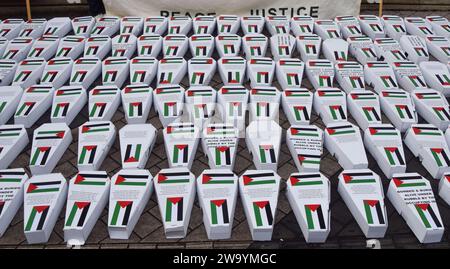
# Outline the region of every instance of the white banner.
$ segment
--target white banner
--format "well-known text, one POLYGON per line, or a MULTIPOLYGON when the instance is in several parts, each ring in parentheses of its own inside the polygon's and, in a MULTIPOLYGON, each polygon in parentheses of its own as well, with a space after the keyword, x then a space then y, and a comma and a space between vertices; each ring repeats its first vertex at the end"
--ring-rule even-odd
POLYGON ((200 15, 238 15, 242 16, 253 15, 267 16, 278 15, 285 15, 289 17, 296 16, 311 16, 315 18, 326 19, 331 19, 336 16, 345 15, 359 15, 361 0, 103 0, 108 15, 125 16, 139 16, 143 17, 150 16, 160 16, 187 15, 193 17, 200 15))

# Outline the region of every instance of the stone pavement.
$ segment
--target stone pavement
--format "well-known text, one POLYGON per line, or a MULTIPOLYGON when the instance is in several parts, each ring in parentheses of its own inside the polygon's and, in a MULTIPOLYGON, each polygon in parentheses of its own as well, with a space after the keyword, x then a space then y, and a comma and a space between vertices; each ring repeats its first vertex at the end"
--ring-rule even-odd
MULTIPOLYGON (((337 178, 342 169, 333 156, 325 149, 322 157, 321 172, 331 180, 331 232, 325 244, 307 244, 305 241, 285 195, 285 180, 292 173, 297 171, 285 142, 281 148, 277 173, 283 178, 278 205, 272 242, 253 242, 240 200, 238 199, 231 239, 214 241, 208 240, 202 221, 202 213, 197 200, 194 205, 187 235, 185 239, 169 240, 165 238, 159 210, 156 201, 156 196, 153 194, 129 240, 113 240, 109 238, 107 230, 107 210, 105 209, 100 219, 95 226, 83 249, 98 248, 242 248, 366 248, 366 239, 337 191, 337 178)), ((442 242, 433 244, 420 244, 402 218, 397 213, 387 198, 385 199, 388 215, 389 226, 385 238, 379 240, 382 248, 450 248, 450 207, 436 195, 439 209, 446 229, 442 242)), ((67 248, 63 238, 64 209, 61 214, 48 243, 44 245, 28 245, 23 234, 23 209, 21 209, 12 222, 11 226, 0 240, 0 248, 67 248)), ((77 127, 88 120, 86 106, 71 125, 73 141, 66 153, 58 164, 54 172, 60 172, 68 179, 72 178, 77 172, 76 164, 78 131, 77 127)), ((146 167, 154 175, 161 169, 168 167, 162 134, 162 126, 153 108, 147 120, 159 130, 157 140, 146 167)), ((255 169, 251 156, 245 146, 244 139, 240 139, 239 147, 234 172, 239 175, 248 169, 255 169)), ((118 138, 100 169, 105 170, 111 176, 121 169, 120 150, 118 138)), ((437 194, 438 181, 433 179, 419 162, 405 146, 408 172, 417 172, 430 180, 435 194, 437 194)), ((208 169, 208 163, 200 146, 191 171, 197 176, 205 169, 208 169)), ((402 16, 425 16, 433 14, 445 16, 450 19, 450 12, 387 11, 386 14, 394 14, 402 16)), ((31 142, 29 146, 10 167, 24 167, 28 170, 31 142)), ((385 193, 389 183, 372 157, 368 154, 370 169, 382 176, 385 193)), ((118 130, 126 124, 121 106, 112 120, 118 130)), ((28 131, 31 140, 33 130, 50 119, 49 111, 28 131)), ((281 109, 279 123, 286 131, 290 125, 281 109)), ((313 111, 312 123, 323 129, 324 125, 320 118, 313 111)), ((217 74, 211 83, 212 88, 218 89, 222 86, 220 78, 217 74)), ((312 88, 308 80, 304 78, 303 87, 312 88)), ((181 84, 188 89, 188 82, 186 77, 181 84)), ((367 11, 362 14, 376 14, 376 11, 367 11)), ((388 119, 383 115, 383 123, 389 123, 388 119)), ((350 116, 350 121, 355 124, 354 120, 350 116)), ((275 86, 280 87, 276 81, 275 86)))

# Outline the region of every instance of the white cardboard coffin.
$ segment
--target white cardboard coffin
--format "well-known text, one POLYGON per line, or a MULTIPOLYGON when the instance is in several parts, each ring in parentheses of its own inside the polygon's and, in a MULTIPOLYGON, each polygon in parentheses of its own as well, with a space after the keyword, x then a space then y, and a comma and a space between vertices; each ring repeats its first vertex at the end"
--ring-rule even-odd
POLYGON ((394 90, 382 90, 379 94, 381 108, 383 112, 394 126, 402 133, 406 131, 411 125, 418 122, 418 118, 416 110, 413 102, 409 93, 399 89, 394 90))
POLYGON ((265 21, 266 23, 265 25, 268 31, 272 36, 280 34, 289 34, 290 30, 290 19, 286 16, 282 15, 279 15, 275 16, 269 16, 265 17, 265 21))
POLYGON ((130 72, 129 63, 130 65, 130 60, 125 57, 117 57, 113 57, 109 57, 102 61, 102 85, 113 85, 121 88, 124 83, 128 80, 130 72))
POLYGON ((137 53, 139 56, 158 57, 162 49, 162 38, 160 35, 152 34, 147 34, 140 36, 137 40, 137 53))
POLYGON ((405 90, 411 93, 418 90, 426 90, 427 86, 425 82, 425 79, 418 65, 413 62, 407 61, 403 61, 399 62, 396 62, 392 65, 395 75, 397 81, 400 87, 405 90))
MULTIPOLYGON (((17 157, 25 148, 29 142, 28 135, 24 126, 22 125, 0 125, 0 169, 6 169, 17 157)), ((0 183, 2 182, 2 178, 0 175, 0 183)), ((0 236, 2 233, 0 228, 0 230, 0 236)))
POLYGON ((314 25, 314 20, 312 17, 308 16, 295 16, 291 17, 291 30, 295 36, 301 36, 299 35, 309 34, 313 33, 314 25))
POLYGON ((42 36, 47 23, 47 20, 43 18, 39 18, 37 19, 32 19, 25 22, 21 28, 20 32, 18 36, 21 37, 30 37, 36 39, 42 36))
POLYGON ((160 86, 164 84, 179 84, 187 72, 187 63, 185 59, 181 57, 171 57, 169 58, 164 58, 160 60, 158 65, 157 80, 157 85, 160 86))
POLYGON ((122 167, 125 169, 143 169, 145 166, 153 148, 156 138, 157 130, 150 124, 128 124, 123 127, 119 132, 120 144, 121 151, 122 167))
POLYGON ((444 173, 450 172, 450 158, 449 160, 450 152, 446 140, 442 131, 431 124, 413 124, 404 137, 404 141, 415 157, 418 157, 422 164, 434 179, 440 179, 444 173))
POLYGON ((329 206, 331 197, 330 193, 331 185, 328 179, 320 173, 316 172, 317 173, 292 173, 286 183, 286 196, 294 213, 303 235, 307 243, 321 243, 325 242, 331 229, 330 224, 331 211, 329 206))
POLYGON ((420 67, 424 76, 426 83, 429 87, 438 91, 442 93, 444 96, 449 97, 450 95, 450 71, 445 64, 439 62, 433 61, 428 62, 420 62, 420 67))
POLYGON ((119 17, 113 16, 103 16, 105 17, 97 18, 96 21, 95 25, 92 29, 91 32, 91 36, 99 36, 99 35, 112 37, 113 36, 119 31, 120 25, 120 21, 119 17))
POLYGON ((1 20, 0 27, 0 37, 3 37, 7 39, 7 40, 11 40, 17 37, 19 34, 23 26, 24 22, 22 19, 9 18, 2 21, 1 20))
POLYGON ((431 25, 432 29, 435 34, 444 36, 448 38, 450 37, 450 25, 449 21, 445 18, 441 16, 427 16, 426 19, 427 22, 431 25))
POLYGON ((305 88, 286 88, 283 92, 281 97, 282 105, 283 110, 291 125, 307 125, 310 123, 312 107, 313 99, 313 93, 305 88))
POLYGON ((151 16, 145 18, 144 25, 143 33, 144 35, 153 34, 162 35, 167 31, 168 25, 168 18, 163 16, 151 16))
POLYGON ((450 115, 449 104, 444 96, 439 92, 435 90, 431 89, 425 89, 423 90, 417 90, 411 94, 417 111, 419 115, 429 123, 430 123, 442 130, 444 133, 449 126, 450 122, 450 115))
POLYGON ((381 20, 383 24, 385 32, 387 36, 396 40, 399 41, 401 36, 406 34, 406 27, 403 18, 393 15, 385 15, 381 17, 381 20))
POLYGON ((63 38, 59 42, 55 57, 69 57, 73 59, 74 60, 78 58, 79 58, 79 56, 83 54, 85 43, 86 38, 83 37, 70 35, 63 38))
POLYGON ((65 57, 63 58, 54 58, 48 61, 45 66, 42 75, 40 79, 40 85, 50 85, 55 88, 59 88, 63 86, 70 78, 71 73, 73 65, 73 59, 65 57))
POLYGON ((274 60, 278 61, 278 60, 286 58, 291 58, 293 54, 295 47, 296 43, 296 39, 292 36, 289 34, 276 34, 278 35, 273 35, 270 39, 271 52, 274 60))
POLYGON ((301 86, 303 77, 304 67, 304 63, 299 59, 294 58, 292 59, 282 59, 276 62, 276 74, 277 80, 283 90, 290 88, 297 88, 301 86))
POLYGON ((450 204, 450 174, 444 174, 440 181, 439 186, 439 195, 449 206, 450 204))
POLYGON ((49 35, 58 36, 58 38, 61 38, 65 36, 72 30, 71 21, 69 17, 56 17, 49 20, 48 21, 45 28, 43 35, 49 35))
POLYGON ((53 98, 51 113, 51 122, 55 123, 58 122, 63 122, 70 125, 75 118, 80 112, 87 102, 87 94, 85 89, 80 86, 65 86, 54 91, 53 98))
POLYGON ((231 124, 238 129, 240 133, 245 131, 245 118, 248 104, 249 94, 248 90, 243 86, 224 86, 217 92, 217 107, 221 115, 222 121, 225 123, 231 124))
POLYGON ((247 170, 239 179, 239 190, 244 210, 252 237, 253 241, 270 241, 272 237, 273 229, 275 222, 277 204, 281 178, 278 174, 270 170, 261 170, 247 170))
POLYGON ((168 156, 169 167, 186 167, 190 169, 194 160, 197 150, 198 143, 200 138, 200 133, 199 128, 190 122, 172 122, 167 125, 164 129, 163 133, 167 158, 168 156))
POLYGON ((154 177, 154 185, 157 196, 159 208, 164 228, 166 238, 170 239, 183 238, 186 236, 196 191, 195 188, 195 176, 186 168, 171 168, 169 169, 163 169, 154 177))
POLYGON ((323 150, 323 131, 317 127, 313 125, 295 125, 290 127, 287 131, 286 136, 286 143, 296 166, 298 171, 303 172, 318 172, 320 168, 321 157, 323 150))
POLYGON ((244 35, 251 34, 261 33, 263 30, 265 23, 265 21, 264 17, 260 16, 244 16, 242 17, 241 18, 241 28, 244 35))
POLYGON ((192 35, 189 39, 189 48, 192 56, 195 57, 211 57, 214 50, 215 45, 214 44, 214 38, 212 35, 208 34, 195 34, 197 35, 192 35))
POLYGON ((0 124, 2 125, 8 122, 9 120, 14 114, 18 106, 23 93, 23 89, 21 87, 17 86, 1 86, 0 89, 0 124))
POLYGON ((81 17, 77 17, 73 18, 71 22, 74 35, 79 36, 81 36, 87 38, 89 37, 93 27, 94 27, 95 23, 95 19, 91 16, 83 16, 81 17))
POLYGON ((64 123, 46 123, 34 130, 31 152, 30 162, 29 166, 32 174, 37 175, 51 173, 61 158, 72 141, 72 136, 70 128, 64 123))
POLYGON ((259 121, 252 121, 247 127, 245 136, 247 147, 252 156, 253 162, 257 170, 258 169, 263 169, 275 171, 277 170, 278 159, 280 151, 282 136, 282 129, 274 120, 261 120, 259 121))
POLYGON ((156 76, 158 65, 158 61, 154 57, 144 56, 138 56, 132 59, 131 59, 129 67, 130 71, 130 83, 133 85, 138 84, 136 85, 143 84, 150 85, 153 81, 156 76))
POLYGON ((101 171, 97 172, 80 172, 69 181, 65 218, 64 231, 64 240, 70 245, 84 245, 96 223, 101 215, 108 201, 110 189, 110 179, 105 171, 101 171))
POLYGON ((221 15, 217 17, 217 31, 219 35, 222 34, 236 34, 240 28, 240 19, 238 16, 234 15, 221 15))
POLYGON ((202 171, 204 172, 197 178, 196 184, 199 203, 203 212, 203 221, 207 235, 209 240, 227 239, 231 237, 236 203, 238 191, 238 178, 232 171, 225 169, 210 169, 202 171))
POLYGON ((262 34, 257 33, 255 34, 248 34, 244 36, 243 36, 242 40, 243 52, 244 53, 247 60, 249 60, 256 57, 265 57, 268 45, 268 38, 262 34))
POLYGON ((374 40, 375 47, 379 58, 379 59, 385 62, 392 64, 395 62, 402 61, 408 61, 406 54, 403 50, 398 41, 394 39, 390 38, 378 38, 374 40))
POLYGON ((185 91, 185 99, 186 105, 185 105, 189 119, 196 126, 203 130, 205 121, 212 117, 214 114, 216 103, 216 90, 209 86, 194 86, 185 91))
POLYGON ((315 89, 326 87, 333 87, 334 73, 334 68, 332 63, 329 60, 320 59, 316 60, 310 60, 306 61, 305 69, 307 77, 315 89))
POLYGON ((219 55, 219 57, 223 57, 238 56, 240 52, 241 48, 241 39, 242 39, 239 35, 235 34, 234 34, 222 33, 224 34, 220 34, 215 37, 215 46, 217 51, 219 55))
POLYGON ((14 124, 23 124, 25 128, 29 128, 51 107, 52 103, 53 96, 54 90, 51 86, 39 85, 35 85, 26 89, 22 95, 14 115, 14 124))
POLYGON ((404 19, 407 33, 410 35, 416 35, 425 38, 429 35, 433 35, 434 33, 430 24, 424 19, 420 17, 405 17, 404 19))
POLYGON ((102 69, 102 64, 100 59, 98 58, 83 57, 76 60, 73 65, 70 80, 70 85, 80 85, 87 90, 97 78, 101 75, 102 69))
POLYGON ((145 84, 133 84, 129 85, 122 89, 121 93, 122 107, 124 110, 125 118, 128 124, 136 124, 145 123, 148 117, 153 101, 153 89, 149 86, 145 84))
POLYGON ((126 16, 121 18, 120 23, 120 34, 132 34, 137 37, 141 35, 143 30, 144 22, 144 18, 135 16, 126 16))
POLYGON ((0 237, 4 234, 14 217, 17 213, 23 202, 24 190, 24 183, 28 180, 28 176, 23 168, 14 168, 16 169, 0 170, 0 213, 0 237))
MULTIPOLYGON (((428 51, 431 55, 439 61, 445 64, 449 62, 450 62, 450 37, 438 36, 429 36, 425 38, 425 40, 428 51)), ((449 30, 450 32, 450 27, 449 30)))
POLYGON ((99 60, 103 60, 110 52, 112 47, 111 40, 112 39, 108 36, 96 36, 92 37, 88 37, 85 43, 84 54, 83 58, 98 58, 99 60))
POLYGON ((143 211, 151 196, 153 189, 153 181, 152 176, 148 170, 140 169, 126 169, 120 171, 112 177, 109 198, 108 225, 108 232, 111 239, 127 239, 129 238, 143 211))
POLYGON ((362 65, 357 62, 347 61, 339 62, 335 64, 335 69, 336 79, 340 86, 347 94, 355 90, 365 90, 364 70, 362 65))
POLYGON ((47 243, 55 225, 66 200, 67 194, 67 184, 66 180, 61 173, 53 173, 51 174, 35 175, 25 182, 24 187, 24 231, 28 244, 47 243))
POLYGON ((174 121, 181 116, 183 112, 184 100, 184 95, 185 89, 178 85, 168 85, 166 86, 160 86, 156 88, 153 92, 153 97, 154 107, 159 117, 161 123, 165 127, 170 123, 174 121))
POLYGON ((380 177, 370 169, 354 169, 350 170, 344 170, 339 176, 338 191, 340 195, 355 219, 364 234, 367 238, 383 238, 388 227, 388 217, 384 201, 384 195, 383 188, 380 177))
POLYGON ((335 39, 341 38, 341 33, 338 25, 333 20, 321 19, 316 19, 314 23, 314 33, 321 37, 324 40, 337 38, 335 39))
POLYGON ((385 33, 382 22, 381 21, 379 17, 372 15, 360 15, 359 17, 358 15, 359 22, 361 26, 361 29, 364 34, 368 36, 372 39, 385 37, 385 33))
POLYGON ((120 90, 115 86, 98 86, 89 91, 88 101, 89 121, 107 121, 111 120, 119 106, 121 102, 120 90))
POLYGON ((43 36, 37 39, 36 39, 28 53, 27 58, 43 58, 46 60, 48 60, 54 57, 57 51, 59 45, 60 39, 56 36, 43 36))
POLYGON ((95 171, 99 169, 107 155, 116 138, 116 129, 113 123, 108 121, 98 121, 94 122, 87 122, 80 126, 78 130, 78 158, 77 165, 79 171, 95 171))
POLYGON ((345 92, 344 92, 337 88, 320 88, 315 91, 314 95, 314 99, 313 106, 316 113, 320 116, 322 120, 325 125, 336 122, 347 122, 347 105, 345 92))
POLYGON ((34 42, 35 41, 31 38, 27 37, 18 37, 8 42, 8 44, 5 49, 3 54, 2 59, 9 60, 13 60, 17 62, 19 62, 26 58, 34 42))
POLYGON ((322 50, 324 57, 334 63, 340 62, 343 61, 347 61, 348 55, 348 49, 349 45, 345 40, 339 39, 325 39, 322 45, 322 50))
POLYGON ((405 35, 400 38, 400 44, 403 49, 405 52, 409 60, 418 63, 429 60, 429 54, 427 48, 427 46, 424 39, 418 36, 409 35, 405 35))
POLYGON ((170 35, 174 35, 178 34, 183 35, 188 35, 192 28, 192 18, 188 16, 173 16, 169 18, 168 25, 168 34, 170 35))
POLYGON ((251 87, 266 86, 271 86, 273 80, 275 69, 275 62, 271 58, 265 57, 256 57, 247 61, 247 77, 249 78, 251 87))
POLYGON ((239 131, 231 124, 216 123, 214 124, 208 124, 202 132, 202 145, 203 151, 208 158, 208 163, 210 168, 215 169, 227 169, 232 171, 234 167, 236 155, 238 147, 239 131))
POLYGON ((41 77, 46 63, 45 59, 39 58, 35 59, 31 58, 28 58, 18 63, 14 78, 14 79, 11 85, 15 86, 19 86, 25 89, 32 85, 37 84, 41 77))
POLYGON ((324 144, 328 151, 336 158, 343 169, 363 169, 368 167, 368 162, 359 128, 348 122, 339 122, 328 124, 325 133, 324 144))
POLYGON ((189 82, 191 86, 206 86, 210 84, 212 78, 216 72, 216 62, 213 58, 201 57, 193 57, 188 62, 188 76, 189 82))
POLYGON ((359 127, 363 130, 367 129, 370 125, 375 124, 381 124, 381 114, 379 98, 376 94, 370 91, 360 90, 354 90, 347 95, 347 103, 348 109, 350 113, 357 123, 359 127))
POLYGON ((369 37, 365 36, 353 36, 355 37, 351 37, 347 38, 347 42, 349 43, 349 51, 352 56, 356 58, 357 61, 363 65, 364 65, 368 62, 373 61, 377 61, 377 57, 376 48, 372 41, 369 37))
POLYGON ((246 73, 246 60, 241 57, 224 57, 218 60, 218 68, 220 76, 225 86, 232 85, 244 85, 244 80, 246 73))
POLYGON ((216 27, 216 18, 215 16, 205 15, 201 15, 195 17, 192 22, 193 30, 194 34, 212 34, 214 31, 216 27))
POLYGON ((320 54, 321 48, 322 38, 317 35, 313 34, 303 34, 296 37, 296 48, 300 55, 300 59, 305 62, 312 59, 318 59, 320 54))
POLYGON ((390 182, 387 196, 396 210, 404 219, 420 243, 427 243, 440 242, 442 238, 444 231, 443 223, 437 206, 431 186, 428 180, 416 173, 405 173, 403 174, 394 174, 393 178, 390 182))
POLYGON ((337 16, 336 18, 335 16, 335 21, 338 25, 342 34, 343 38, 346 39, 349 37, 357 36, 361 36, 362 35, 361 26, 360 28, 359 22, 357 18, 353 16, 337 16))
POLYGON ((266 87, 260 86, 252 88, 250 92, 249 117, 249 121, 262 120, 272 120, 276 121, 278 120, 281 92, 274 87, 266 87))
POLYGON ((364 65, 364 77, 367 84, 373 87, 374 91, 379 94, 383 91, 395 90, 399 90, 398 85, 395 74, 391 65, 387 62, 369 62, 364 65))
POLYGON ((136 50, 137 46, 137 37, 132 34, 121 34, 116 36, 111 40, 112 48, 112 56, 115 57, 125 57, 129 59, 133 56, 136 50))
POLYGON ((372 124, 369 128, 364 131, 364 142, 365 146, 387 178, 392 178, 394 173, 404 173, 406 170, 406 162, 402 142, 401 134, 392 124, 372 124))
POLYGON ((17 67, 17 63, 13 60, 1 59, 0 62, 0 86, 9 86, 13 80, 17 67))

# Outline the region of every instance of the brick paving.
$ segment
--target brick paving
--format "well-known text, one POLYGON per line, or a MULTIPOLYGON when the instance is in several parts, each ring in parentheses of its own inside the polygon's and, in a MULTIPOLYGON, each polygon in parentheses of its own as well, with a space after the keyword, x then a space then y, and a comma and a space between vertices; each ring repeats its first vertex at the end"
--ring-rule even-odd
MULTIPOLYGON (((128 248, 132 249, 143 248, 231 248, 235 249, 250 248, 366 248, 366 239, 347 207, 337 192, 337 178, 343 169, 324 147, 320 171, 331 180, 331 232, 326 242, 322 244, 310 244, 306 243, 285 194, 285 179, 292 173, 296 172, 296 168, 286 145, 283 141, 281 149, 277 172, 283 179, 280 191, 272 242, 252 242, 250 233, 245 215, 239 198, 238 200, 233 225, 232 238, 225 240, 208 240, 202 221, 202 212, 197 200, 195 200, 187 235, 184 239, 170 240, 165 238, 161 217, 154 192, 132 234, 128 240, 114 240, 109 238, 107 230, 107 209, 104 210, 86 243, 81 249, 114 248, 128 248)), ((446 229, 442 242, 431 244, 420 244, 403 219, 395 210, 387 198, 385 199, 388 215, 389 226, 385 237, 379 240, 382 248, 450 248, 450 207, 437 195, 438 181, 433 179, 417 159, 404 145, 407 163, 407 172, 417 172, 429 179, 436 196, 439 209, 446 229)), ((9 228, 0 240, 0 248, 67 248, 63 238, 64 209, 60 214, 59 219, 47 244, 27 245, 23 231, 23 207, 13 220, 9 228)), ((73 142, 54 170, 61 173, 68 179, 72 178, 77 172, 76 160, 77 160, 78 127, 88 120, 87 105, 70 126, 72 130, 73 142)), ((145 168, 154 175, 168 166, 162 134, 162 126, 153 108, 147 122, 152 124, 159 130, 155 146, 145 168)), ((255 169, 250 154, 246 148, 244 139, 240 139, 239 146, 234 172, 239 175, 249 169, 255 169)), ((111 176, 121 169, 119 142, 118 138, 101 168, 111 176)), ((209 165, 200 146, 191 170, 197 177, 209 165)), ((385 14, 395 14, 401 16, 425 16, 433 14, 444 16, 450 19, 450 12, 404 11, 391 11, 385 11, 385 14)), ((30 144, 11 166, 12 168, 23 167, 29 172, 30 144)), ((373 158, 368 154, 369 168, 381 176, 385 193, 386 193, 389 181, 383 174, 373 158)), ((118 130, 126 124, 121 106, 112 120, 118 130)), ((33 130, 50 119, 50 115, 48 111, 28 132, 31 142, 33 130)), ((285 132, 290 125, 281 109, 279 123, 285 132)), ((323 129, 324 125, 320 118, 313 112, 311 123, 323 129)), ((212 88, 219 89, 222 85, 220 77, 216 74, 211 83, 212 88)), ((302 87, 313 89, 305 76, 302 87)), ((188 89, 188 81, 186 77, 180 84, 188 89)), ((362 14, 377 14, 376 11, 363 11, 362 14)), ((382 118, 383 123, 390 123, 384 114, 382 118)), ((350 115, 349 121, 356 124, 350 115)), ((280 87, 275 80, 274 86, 280 87)), ((425 122, 420 117, 418 122, 425 122)))

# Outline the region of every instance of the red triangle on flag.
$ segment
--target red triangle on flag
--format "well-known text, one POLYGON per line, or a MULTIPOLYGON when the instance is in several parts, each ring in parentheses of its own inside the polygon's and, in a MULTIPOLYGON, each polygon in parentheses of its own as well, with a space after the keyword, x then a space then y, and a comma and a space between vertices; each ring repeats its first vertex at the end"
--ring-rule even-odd
POLYGON ((125 94, 126 93, 129 93, 133 90, 131 88, 127 87, 124 89, 125 94))
POLYGON ((331 135, 335 133, 336 131, 334 129, 326 128, 327 132, 331 135))
POLYGON ((431 148, 431 151, 439 154, 440 153, 444 150, 441 148, 431 148))
POLYGON ((423 99, 423 94, 417 93, 416 94, 417 98, 419 99, 423 99))
POLYGON ((240 102, 232 102, 232 105, 236 107, 240 105, 242 103, 240 102))
POLYGON ((218 207, 222 206, 222 205, 226 200, 224 199, 220 199, 222 200, 212 200, 210 201, 218 207))
POLYGON ((55 135, 59 138, 63 138, 65 133, 64 131, 60 131, 62 132, 59 132, 55 135))
POLYGON ((129 104, 131 104, 131 106, 137 106, 141 105, 141 102, 133 102, 129 104))
POLYGON ((131 157, 129 158, 124 161, 124 162, 128 163, 129 162, 137 162, 137 159, 135 157, 131 157))
POLYGON ((264 208, 269 202, 270 201, 257 201, 259 202, 254 202, 254 204, 260 208, 264 208))
POLYGON ((207 134, 209 134, 213 132, 215 130, 211 127, 207 127, 207 134))
POLYGON ((126 207, 131 204, 132 204, 132 201, 118 201, 119 206, 122 208, 126 207))
POLYGON ((167 126, 167 128, 166 129, 168 134, 172 133, 173 129, 173 127, 171 126, 167 126))
POLYGON ((158 182, 161 182, 166 180, 168 178, 163 174, 158 174, 158 182))
POLYGON ((390 152, 395 152, 397 149, 397 147, 385 147, 385 151, 386 150, 390 152))
POLYGON ((85 180, 85 178, 79 174, 78 174, 75 179, 74 183, 77 184, 85 180))
POLYGON ((341 106, 339 105, 333 105, 329 107, 332 109, 340 109, 341 106))
POLYGON ((365 203, 372 207, 376 206, 376 203, 377 205, 379 201, 377 200, 365 200, 365 203))
POLYGON ((318 95, 320 96, 324 96, 325 94, 326 93, 322 91, 318 91, 318 95))
POLYGON ((65 92, 61 90, 57 90, 56 93, 57 96, 61 95, 65 92))
POLYGON ((212 178, 212 177, 206 174, 205 173, 202 177, 202 183, 204 184, 209 182, 212 178))
POLYGON ((299 132, 297 129, 293 128, 291 128, 291 134, 294 135, 298 134, 299 132))
POLYGON ((445 175, 445 178, 448 179, 446 180, 450 182, 450 175, 445 175))
POLYGON ((116 185, 121 183, 125 181, 126 180, 123 176, 119 175, 118 175, 115 183, 116 185))
POLYGON ((311 204, 309 205, 305 205, 312 211, 316 211, 320 206, 320 204, 311 204))
POLYGON ((44 205, 42 206, 34 206, 34 209, 39 213, 40 213, 47 209, 48 207, 49 209, 49 205, 44 205))
POLYGON ((265 150, 271 149, 274 147, 271 145, 260 145, 260 149, 261 148, 265 150))
POLYGON ((294 106, 295 109, 303 110, 305 107, 306 106, 294 106))
POLYGON ((88 132, 90 129, 90 127, 86 126, 82 126, 82 133, 88 132))
POLYGON ((251 177, 244 175, 243 178, 244 185, 246 185, 250 183, 250 181, 251 183, 253 179, 251 177))
POLYGON ((38 147, 38 148, 40 152, 44 152, 50 149, 50 147, 38 147))
POLYGON ((171 197, 173 198, 168 198, 168 199, 172 204, 176 204, 182 200, 182 197, 171 197))
POLYGON ((230 148, 227 146, 220 146, 216 148, 218 149, 217 150, 221 151, 219 152, 224 152, 230 148))
POLYGON ((422 131, 418 128, 414 127, 412 128, 414 133, 417 134, 418 134, 422 131))
POLYGON ((37 189, 38 187, 35 185, 31 183, 30 183, 27 189, 27 193, 29 193, 37 189))
POLYGON ((298 155, 298 159, 301 164, 305 159, 305 157, 301 155, 298 155))
POLYGON ((394 184, 398 187, 402 185, 403 183, 403 181, 395 178, 393 178, 393 180, 394 184))
POLYGON ((290 96, 294 93, 291 91, 285 91, 285 94, 286 96, 290 96))
POLYGON ((81 209, 89 205, 91 203, 89 202, 75 202, 75 205, 80 209, 81 209))
POLYGON ((182 144, 178 145, 175 145, 175 147, 180 150, 186 149, 185 148, 189 145, 186 144, 182 144))
POLYGON ((29 106, 34 104, 34 102, 24 102, 25 105, 29 106))
POLYGON ((300 181, 300 180, 294 177, 290 177, 291 186, 292 185, 294 185, 300 181))
POLYGON ((377 132, 377 130, 373 128, 369 128, 369 131, 371 135, 375 135, 377 132))
POLYGON ((222 93, 224 94, 228 93, 228 89, 222 88, 222 93))
POLYGON ((96 145, 88 145, 83 147, 85 148, 85 149, 89 151, 90 151, 96 148, 96 145))
POLYGON ((415 205, 425 211, 428 209, 429 205, 430 204, 423 203, 421 204, 417 204, 415 205))
POLYGON ((370 111, 374 110, 374 107, 363 107, 364 110, 370 111))
POLYGON ((190 90, 187 92, 187 96, 193 96, 194 95, 194 91, 190 90))
POLYGON ((352 180, 352 176, 345 174, 343 174, 343 178, 345 182, 346 183, 350 182, 352 180))

